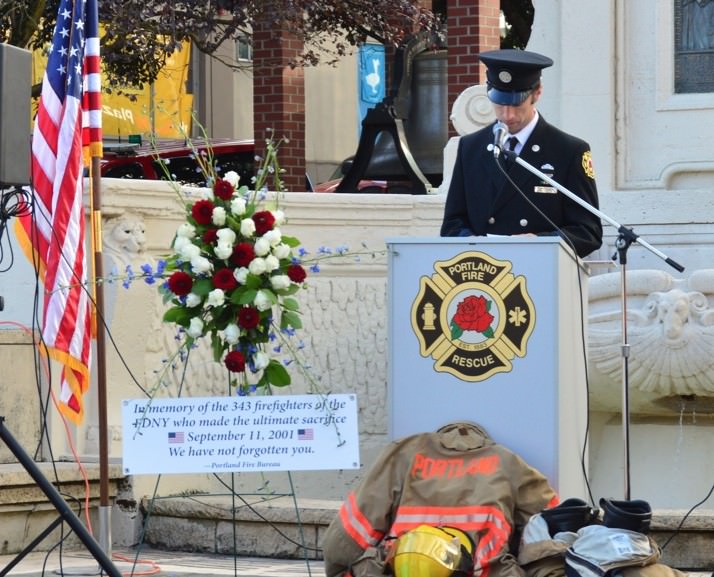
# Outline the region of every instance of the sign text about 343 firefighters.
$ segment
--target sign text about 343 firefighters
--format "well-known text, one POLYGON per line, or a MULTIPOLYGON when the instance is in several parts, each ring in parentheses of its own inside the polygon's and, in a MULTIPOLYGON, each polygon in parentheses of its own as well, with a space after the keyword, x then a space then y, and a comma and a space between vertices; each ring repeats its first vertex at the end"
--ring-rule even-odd
POLYGON ((356 396, 347 394, 333 395, 301 395, 236 397, 216 397, 128 400, 123 402, 123 466, 125 474, 192 473, 243 471, 268 471, 350 469, 359 467, 359 451, 356 396))

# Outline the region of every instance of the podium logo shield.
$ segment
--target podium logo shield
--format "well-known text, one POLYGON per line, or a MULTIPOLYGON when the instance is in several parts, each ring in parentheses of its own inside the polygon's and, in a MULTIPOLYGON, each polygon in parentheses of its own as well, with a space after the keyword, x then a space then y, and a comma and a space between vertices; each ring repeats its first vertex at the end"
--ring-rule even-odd
POLYGON ((535 307, 527 291, 526 277, 512 274, 512 262, 497 260, 482 252, 470 251, 459 254, 450 260, 434 262, 434 273, 431 277, 421 276, 418 293, 411 307, 411 325, 418 339, 421 356, 434 358, 436 371, 449 373, 464 381, 475 382, 483 381, 498 373, 511 371, 513 358, 526 356, 527 343, 536 323, 535 307))

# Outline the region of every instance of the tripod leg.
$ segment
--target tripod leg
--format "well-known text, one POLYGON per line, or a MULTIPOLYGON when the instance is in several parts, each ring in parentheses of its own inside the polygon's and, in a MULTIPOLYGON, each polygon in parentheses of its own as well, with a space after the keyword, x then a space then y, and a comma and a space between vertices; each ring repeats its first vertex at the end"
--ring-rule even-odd
POLYGON ((36 464, 24 450, 4 425, 5 417, 0 417, 0 437, 44 493, 62 517, 69 525, 104 571, 111 577, 123 577, 122 575, 96 541, 70 508, 56 489, 45 477, 39 469, 36 464))

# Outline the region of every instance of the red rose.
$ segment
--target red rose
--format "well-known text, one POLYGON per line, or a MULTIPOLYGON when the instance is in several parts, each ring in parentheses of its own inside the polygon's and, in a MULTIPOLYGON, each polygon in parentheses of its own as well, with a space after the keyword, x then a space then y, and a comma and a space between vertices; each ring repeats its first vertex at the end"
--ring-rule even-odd
POLYGON ((214 205, 210 200, 198 200, 192 207, 192 215, 197 224, 202 225, 209 225, 212 221, 212 216, 214 205))
POLYGON ((213 244, 217 239, 217 229, 213 228, 208 228, 204 233, 202 237, 203 242, 207 244, 213 244))
POLYGON ((306 278, 307 274, 305 270, 302 266, 297 264, 294 264, 289 266, 287 270, 287 274, 291 281, 297 284, 303 283, 306 278))
POLYGON ((168 282, 169 289, 177 296, 184 296, 190 293, 193 285, 193 279, 189 274, 182 271, 176 271, 169 277, 168 282))
POLYGON ((241 352, 237 351, 230 351, 226 356, 224 361, 225 365, 229 371, 234 372, 243 372, 245 369, 245 357, 241 352))
POLYGON ((230 260, 233 265, 240 267, 247 267, 255 257, 254 249, 252 244, 243 242, 236 245, 233 250, 230 260))
POLYGON ((462 330, 472 330, 481 333, 485 332, 490 326, 494 319, 493 315, 488 312, 487 302, 484 296, 476 296, 472 295, 467 297, 457 305, 457 311, 453 320, 462 330))
POLYGON ((267 232, 272 229, 275 221, 274 217, 270 211, 260 211, 255 213, 252 217, 256 227, 256 235, 261 236, 267 232))
POLYGON ((260 315, 257 309, 250 307, 244 307, 239 310, 238 315, 238 325, 243 328, 247 330, 253 329, 258 326, 260 319, 260 315))
POLYGON ((238 284, 233 274, 232 269, 226 268, 218 269, 213 276, 212 280, 214 287, 225 291, 229 291, 235 288, 238 284))
POLYGON ((229 200, 232 198, 234 191, 234 187, 226 180, 222 179, 218 179, 215 183, 214 188, 214 192, 215 196, 223 200, 229 200))

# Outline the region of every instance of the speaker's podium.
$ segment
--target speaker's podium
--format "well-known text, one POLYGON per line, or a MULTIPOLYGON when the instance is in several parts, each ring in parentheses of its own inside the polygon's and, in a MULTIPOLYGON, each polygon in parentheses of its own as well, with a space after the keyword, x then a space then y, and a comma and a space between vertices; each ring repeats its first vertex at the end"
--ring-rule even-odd
POLYGON ((551 237, 388 238, 389 374, 389 434, 392 439, 435 429, 454 420, 468 420, 482 425, 497 442, 507 447, 545 474, 562 497, 586 497, 582 456, 587 424, 587 393, 583 319, 587 319, 587 277, 580 263, 561 238, 551 237))

